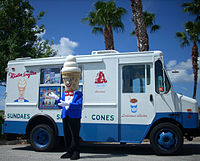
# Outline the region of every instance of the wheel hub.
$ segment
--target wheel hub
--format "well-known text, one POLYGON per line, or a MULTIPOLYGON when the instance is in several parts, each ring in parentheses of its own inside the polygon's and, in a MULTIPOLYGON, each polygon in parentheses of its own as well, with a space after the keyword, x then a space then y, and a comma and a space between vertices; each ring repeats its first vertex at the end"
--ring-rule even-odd
POLYGON ((158 140, 158 143, 162 148, 166 149, 170 149, 173 145, 174 146, 176 140, 173 133, 169 131, 165 132, 160 133, 158 140))
POLYGON ((41 147, 46 146, 44 145, 48 144, 49 140, 49 136, 47 131, 43 129, 38 129, 34 134, 34 140, 35 144, 36 144, 41 147))

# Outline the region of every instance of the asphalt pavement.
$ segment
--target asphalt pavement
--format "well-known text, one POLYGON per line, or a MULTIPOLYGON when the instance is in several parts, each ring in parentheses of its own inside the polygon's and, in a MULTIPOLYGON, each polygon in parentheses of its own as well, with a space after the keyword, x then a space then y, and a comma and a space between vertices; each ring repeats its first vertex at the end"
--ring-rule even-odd
MULTIPOLYGON (((200 139, 198 138, 190 142, 185 142, 183 146, 182 150, 179 155, 173 156, 156 156, 149 143, 147 142, 140 144, 97 144, 87 143, 81 144, 81 159, 79 160, 90 161, 102 160, 107 161, 107 160, 120 161, 173 161, 196 161, 200 160, 200 139)), ((52 152, 35 152, 29 144, 23 143, 25 144, 9 145, 0 145, 0 161, 56 161, 60 161, 65 159, 60 159, 60 157, 64 152, 64 148, 57 149, 52 152)))

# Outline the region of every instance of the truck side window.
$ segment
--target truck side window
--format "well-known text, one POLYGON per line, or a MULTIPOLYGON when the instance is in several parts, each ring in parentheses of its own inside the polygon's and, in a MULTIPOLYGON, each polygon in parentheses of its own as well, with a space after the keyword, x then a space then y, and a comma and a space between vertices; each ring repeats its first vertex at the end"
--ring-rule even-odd
POLYGON ((123 80, 123 93, 145 93, 145 65, 127 65, 129 66, 124 66, 122 70, 123 80))
POLYGON ((168 93, 171 87, 171 85, 168 78, 166 74, 166 72, 164 72, 165 74, 165 86, 166 90, 165 93, 168 93))
POLYGON ((44 69, 41 69, 41 71, 40 84, 59 84, 61 83, 61 79, 60 68, 48 68, 44 69))
POLYGON ((150 85, 151 82, 149 81, 151 80, 150 75, 150 65, 147 65, 147 85, 150 85))
POLYGON ((165 92, 163 93, 168 93, 171 87, 169 80, 165 72, 165 70, 163 73, 163 69, 162 62, 159 60, 158 59, 155 63, 155 91, 158 93, 165 92), (163 75, 164 74, 164 77, 163 75))

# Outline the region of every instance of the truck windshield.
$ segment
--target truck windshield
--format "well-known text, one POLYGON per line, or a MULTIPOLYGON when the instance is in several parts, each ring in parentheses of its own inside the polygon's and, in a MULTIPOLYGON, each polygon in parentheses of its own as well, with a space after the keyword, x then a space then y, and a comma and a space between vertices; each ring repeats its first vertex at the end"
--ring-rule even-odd
POLYGON ((155 90, 158 94, 163 93, 168 93, 171 87, 169 80, 164 70, 163 71, 163 66, 161 61, 159 60, 158 59, 155 63, 155 90))

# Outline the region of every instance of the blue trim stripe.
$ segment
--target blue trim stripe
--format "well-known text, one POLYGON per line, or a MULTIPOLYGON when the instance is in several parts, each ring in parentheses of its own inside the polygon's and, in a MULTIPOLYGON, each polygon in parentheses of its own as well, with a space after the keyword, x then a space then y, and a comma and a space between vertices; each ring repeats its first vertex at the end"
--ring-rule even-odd
POLYGON ((118 124, 106 124, 86 123, 82 123, 81 126, 80 134, 81 138, 85 141, 89 141, 110 142, 117 142, 119 141, 118 130, 118 124))
POLYGON ((150 127, 149 125, 138 125, 128 124, 124 124, 122 125, 121 126, 121 135, 120 142, 138 143, 141 143, 144 139, 146 135, 147 134, 150 127))
POLYGON ((175 120, 180 123, 183 127, 184 128, 198 128, 198 113, 186 112, 179 112, 177 113, 157 113, 152 123, 152 124, 156 121, 160 119, 167 118, 169 118, 175 120))
MULTIPOLYGON (((140 143, 143 141, 149 131, 149 130, 154 122, 160 119, 164 118, 168 118, 173 119, 179 122, 183 125, 184 128, 197 128, 198 126, 198 114, 196 113, 157 113, 152 123, 148 125, 128 124, 108 124, 86 123, 82 123, 81 126, 80 136, 84 141, 115 142, 123 142, 140 143)), ((27 126, 27 122, 19 121, 5 121, 3 128, 2 128, 4 133, 8 133, 25 134, 26 126, 27 126), (7 124, 7 126, 4 125, 7 124)), ((63 136, 63 128, 62 123, 56 123, 58 128, 58 134, 59 136, 63 136)))
POLYGON ((198 117, 198 113, 186 112, 188 113, 182 113, 182 121, 183 119, 182 124, 184 128, 198 128, 199 124, 198 125, 199 122, 198 117))
POLYGON ((21 134, 25 134, 26 132, 26 127, 28 122, 22 121, 5 121, 3 127, 3 132, 6 133, 10 133, 21 134))

